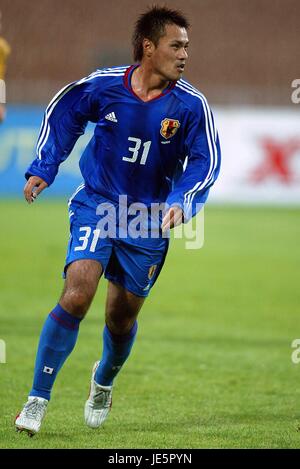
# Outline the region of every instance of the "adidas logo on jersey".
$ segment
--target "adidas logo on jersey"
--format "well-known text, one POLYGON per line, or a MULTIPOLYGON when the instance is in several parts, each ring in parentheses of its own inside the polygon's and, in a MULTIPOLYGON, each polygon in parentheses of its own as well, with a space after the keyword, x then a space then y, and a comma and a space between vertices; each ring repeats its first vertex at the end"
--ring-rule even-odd
POLYGON ((117 123, 118 121, 114 112, 112 112, 108 114, 105 117, 105 119, 113 122, 117 123))

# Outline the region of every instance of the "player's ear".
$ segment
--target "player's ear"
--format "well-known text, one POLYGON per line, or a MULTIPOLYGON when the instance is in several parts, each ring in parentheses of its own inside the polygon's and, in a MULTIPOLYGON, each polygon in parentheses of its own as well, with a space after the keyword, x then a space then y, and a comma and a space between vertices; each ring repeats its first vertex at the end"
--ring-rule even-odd
POLYGON ((155 47, 152 41, 146 38, 144 38, 143 41, 143 48, 144 56, 147 57, 151 57, 155 48, 155 47))

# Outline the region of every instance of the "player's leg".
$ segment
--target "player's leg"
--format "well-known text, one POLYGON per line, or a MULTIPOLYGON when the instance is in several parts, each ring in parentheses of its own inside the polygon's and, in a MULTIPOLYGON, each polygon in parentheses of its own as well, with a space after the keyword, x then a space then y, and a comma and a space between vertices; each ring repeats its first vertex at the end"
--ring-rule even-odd
POLYGON ((129 355, 135 339, 137 330, 137 316, 145 300, 145 297, 138 296, 129 291, 119 284, 114 282, 110 281, 108 285, 105 319, 105 325, 103 333, 103 352, 100 364, 95 375, 95 381, 99 384, 106 386, 111 386, 115 377, 125 362, 129 355))
POLYGON ((81 320, 86 314, 95 295, 102 272, 101 262, 91 259, 81 259, 71 263, 68 267, 66 273, 66 278, 62 294, 60 298, 59 303, 63 309, 65 309, 71 315, 81 320))
POLYGON ((67 270, 63 292, 59 302, 51 312, 47 318, 41 333, 37 354, 36 361, 33 386, 29 395, 42 397, 50 401, 50 396, 51 390, 57 375, 63 364, 74 348, 77 338, 79 330, 79 326, 89 307, 96 292, 98 284, 102 271, 101 264, 95 260, 86 259, 76 261, 70 264, 67 270))
POLYGON ((16 420, 16 427, 20 430, 25 430, 32 434, 36 433, 39 429, 44 416, 54 382, 59 371, 74 347, 77 339, 80 322, 85 315, 97 290, 98 283, 102 273, 101 264, 97 261, 88 259, 71 262, 67 270, 64 288, 59 302, 48 316, 44 324, 40 337, 36 359, 33 386, 29 394, 29 398, 23 410, 16 420))
POLYGON ((103 333, 103 351, 101 361, 96 363, 93 368, 89 398, 86 403, 85 408, 85 420, 88 426, 94 428, 98 428, 105 420, 109 412, 111 405, 113 380, 127 359, 129 355, 135 339, 137 330, 137 316, 145 300, 145 297, 138 296, 132 293, 119 284, 109 280, 108 286, 105 317, 105 325, 103 333))
POLYGON ((69 201, 70 235, 64 272, 65 280, 63 292, 57 305, 49 315, 45 323, 41 334, 36 361, 33 387, 23 410, 16 420, 16 428, 31 429, 33 434, 39 430, 46 406, 50 398, 51 390, 58 372, 75 346, 80 322, 86 313, 95 294, 99 280, 108 263, 112 249, 110 240, 101 238, 97 226, 99 219, 97 212, 98 201, 92 200, 85 191, 85 185, 81 184, 76 190, 69 201), (24 413, 29 416, 29 422, 25 427, 23 417, 24 413))
POLYGON ((156 280, 164 263, 168 248, 168 240, 141 241, 141 245, 134 245, 128 242, 116 240, 114 244, 114 250, 104 275, 109 281, 106 309, 106 322, 103 333, 103 350, 100 362, 95 363, 92 375, 90 394, 85 406, 85 420, 87 425, 93 428, 99 427, 107 417, 110 409, 113 381, 128 357, 132 348, 137 332, 137 315, 156 280))

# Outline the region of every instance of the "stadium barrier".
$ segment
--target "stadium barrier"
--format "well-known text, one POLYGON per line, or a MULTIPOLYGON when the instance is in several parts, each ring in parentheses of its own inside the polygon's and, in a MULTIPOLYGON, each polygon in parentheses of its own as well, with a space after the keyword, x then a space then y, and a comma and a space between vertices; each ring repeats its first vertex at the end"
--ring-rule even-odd
MULTIPOLYGON (((222 152, 222 162, 221 175, 210 196, 210 202, 221 203, 233 203, 291 205, 300 205, 300 115, 298 105, 295 109, 285 108, 214 108, 215 121, 219 130, 222 152)), ((23 197, 24 173, 34 156, 36 143, 44 111, 43 107, 17 106, 8 106, 7 119, 0 127, 0 197, 23 197)), ((92 135, 93 129, 92 125, 87 128, 85 135, 80 137, 67 161, 62 164, 56 180, 47 193, 47 197, 68 197, 82 181, 78 166, 81 153, 92 135)))

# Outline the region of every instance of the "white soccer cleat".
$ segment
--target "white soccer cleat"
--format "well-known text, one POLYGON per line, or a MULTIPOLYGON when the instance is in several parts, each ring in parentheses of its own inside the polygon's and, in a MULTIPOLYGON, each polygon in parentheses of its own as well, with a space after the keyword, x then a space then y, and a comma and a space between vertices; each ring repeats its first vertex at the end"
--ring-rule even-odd
POLYGON ((40 429, 42 421, 45 415, 48 403, 48 400, 40 397, 29 396, 27 401, 23 409, 20 414, 16 418, 15 423, 16 431, 20 432, 24 431, 28 433, 29 436, 34 436, 40 429))
POLYGON ((100 427, 106 419, 108 415, 112 405, 112 386, 102 386, 97 384, 94 379, 95 374, 97 369, 99 365, 99 361, 97 361, 93 368, 90 389, 89 397, 85 404, 84 413, 85 423, 90 427, 94 429, 100 427))

